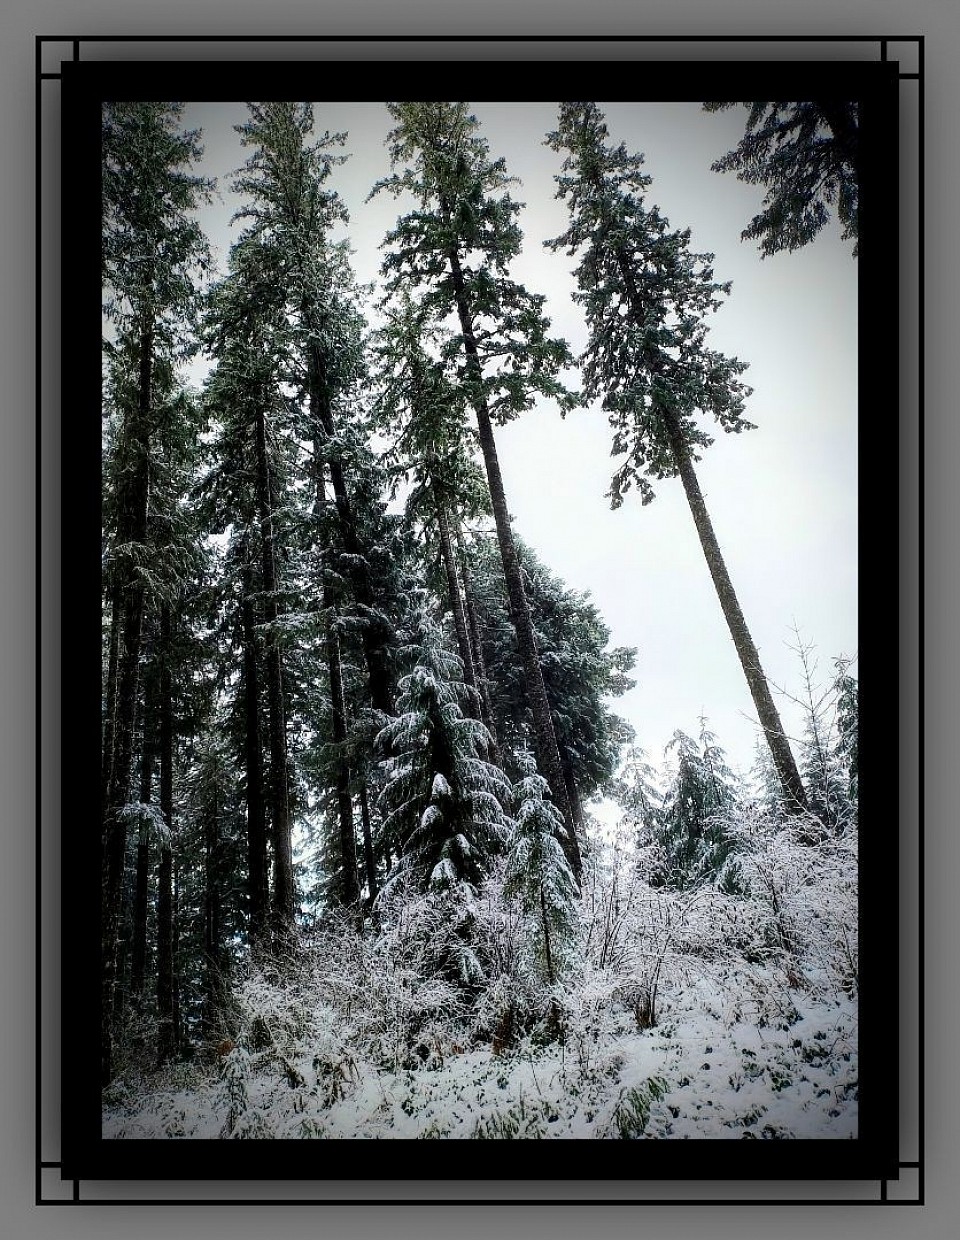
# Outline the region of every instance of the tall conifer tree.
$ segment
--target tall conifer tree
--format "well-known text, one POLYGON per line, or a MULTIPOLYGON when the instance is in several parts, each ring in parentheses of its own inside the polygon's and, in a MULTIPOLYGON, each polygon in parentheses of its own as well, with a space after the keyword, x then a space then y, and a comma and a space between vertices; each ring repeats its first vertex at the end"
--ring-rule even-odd
POLYGON ((130 800, 135 751, 134 728, 150 554, 147 545, 153 444, 158 413, 157 379, 195 347, 191 329, 198 306, 197 278, 208 262, 207 244, 192 213, 211 185, 190 170, 202 153, 197 132, 181 129, 182 104, 163 102, 113 102, 104 105, 102 127, 102 267, 106 313, 113 332, 105 344, 121 419, 126 462, 113 497, 113 540, 106 582, 112 594, 116 663, 108 694, 104 731, 102 831, 103 873, 101 924, 102 950, 102 1081, 111 1080, 117 942, 126 842, 126 818, 122 809, 130 800))
POLYGON ((714 585, 791 811, 803 811, 807 802, 801 778, 720 549, 693 465, 712 439, 696 422, 696 414, 711 414, 725 432, 739 432, 752 426, 742 415, 748 388, 739 380, 747 365, 708 348, 706 316, 717 309, 731 285, 715 282, 711 255, 691 252, 689 230, 672 230, 656 206, 645 203, 651 178, 642 172, 643 155, 628 153, 623 143, 612 147, 601 111, 591 102, 561 103, 558 129, 546 139, 555 150, 566 153, 557 196, 569 201, 570 227, 548 245, 579 257, 577 298, 585 309, 590 338, 583 358, 585 390, 589 398, 601 400, 613 430, 613 454, 627 457, 614 475, 609 495, 617 508, 627 490, 636 484, 644 504, 654 498, 650 478, 680 477, 714 585))
POLYGON ((565 823, 564 845, 577 875, 582 867, 573 811, 570 806, 517 554, 493 430, 494 422, 507 422, 532 406, 538 395, 553 399, 566 410, 577 400, 559 381, 559 372, 572 361, 566 343, 549 336, 542 295, 533 294, 508 277, 509 264, 520 251, 522 236, 517 220, 521 206, 506 192, 511 182, 503 160, 492 159, 477 122, 462 102, 388 103, 396 125, 387 140, 395 173, 373 189, 412 194, 417 204, 388 236, 384 268, 389 288, 421 290, 424 305, 440 322, 452 317, 459 328, 444 353, 457 368, 460 385, 475 414, 526 689, 533 717, 537 761, 565 823))

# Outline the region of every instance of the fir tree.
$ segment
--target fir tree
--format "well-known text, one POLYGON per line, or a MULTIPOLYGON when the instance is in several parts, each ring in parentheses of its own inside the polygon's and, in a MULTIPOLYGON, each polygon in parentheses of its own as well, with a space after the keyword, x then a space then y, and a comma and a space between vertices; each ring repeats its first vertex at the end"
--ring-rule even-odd
POLYGON ((396 125, 388 139, 392 164, 399 171, 376 186, 396 194, 411 193, 417 204, 388 236, 384 270, 389 288, 422 290, 424 306, 441 322, 453 315, 460 329, 445 352, 475 413, 526 690, 533 717, 538 764, 565 819, 571 863, 576 873, 580 871, 579 843, 565 785, 528 606, 524 592, 493 431, 493 422, 506 422, 532 406, 538 394, 555 400, 565 409, 576 401, 557 376, 571 361, 566 343, 548 336, 549 322, 543 313, 544 297, 532 294, 507 276, 509 264, 520 251, 519 206, 506 191, 510 183, 503 160, 493 160, 465 103, 388 103, 396 125))
POLYGON ((537 772, 531 755, 522 764, 524 772, 514 789, 517 806, 516 820, 506 864, 505 894, 518 899, 526 921, 531 964, 551 988, 557 983, 567 962, 577 932, 576 882, 564 853, 558 842, 559 828, 562 824, 557 808, 547 799, 547 783, 537 772))
POLYGON ((721 872, 734 843, 727 829, 730 814, 736 803, 736 794, 732 775, 714 735, 702 720, 698 741, 678 730, 667 746, 667 753, 674 753, 677 765, 675 774, 664 795, 662 804, 654 816, 653 837, 663 847, 665 859, 661 871, 653 877, 660 883, 679 888, 695 887, 714 880, 721 872))
MULTIPOLYGON (((858 107, 857 102, 822 99, 816 102, 752 102, 741 105, 749 109, 744 135, 737 147, 713 163, 714 172, 735 171, 742 182, 766 187, 763 209, 741 233, 742 240, 757 240, 763 258, 782 251, 793 251, 811 242, 830 219, 830 210, 835 204, 844 240, 853 239, 853 256, 858 254, 860 149, 858 107)), ((732 102, 708 102, 702 106, 709 112, 738 106, 732 102)))
POLYGON ((510 805, 511 787, 503 774, 480 756, 489 738, 482 723, 463 714, 460 702, 464 696, 461 661, 444 647, 439 629, 424 615, 420 620, 416 643, 408 648, 405 656, 415 663, 410 672, 399 681, 398 716, 384 727, 376 740, 385 757, 387 781, 381 797, 384 841, 399 859, 390 880, 409 875, 422 890, 466 884, 475 889, 483 877, 489 855, 502 849, 509 821, 504 806, 510 805))
POLYGON ((196 345, 191 330, 198 308, 197 281, 209 263, 207 246, 192 213, 211 185, 190 171, 201 152, 198 133, 181 129, 182 106, 175 103, 105 103, 102 127, 102 265, 106 313, 112 334, 103 347, 113 378, 127 462, 113 497, 113 561, 106 582, 113 596, 112 619, 117 630, 115 670, 109 677, 104 729, 102 830, 104 879, 102 897, 102 1081, 112 1077, 112 1035, 117 946, 126 840, 124 805, 130 801, 134 758, 134 730, 147 584, 150 567, 147 533, 159 386, 196 345))
POLYGON ((579 256, 577 299, 585 308, 590 337, 583 359, 586 395, 601 401, 613 429, 613 454, 627 457, 614 476, 609 494, 615 509, 631 486, 636 485, 645 504, 655 496, 649 479, 680 477, 717 594, 789 804, 799 813, 806 807, 805 790, 712 526, 694 468, 699 452, 713 441, 697 422, 696 414, 711 414, 724 431, 737 433, 751 426, 742 413, 749 390, 739 379, 747 365, 708 348, 706 316, 717 309, 730 286, 715 282, 711 255, 691 252, 689 230, 674 232, 656 207, 645 204, 650 178, 642 172, 642 155, 629 155, 624 145, 610 146, 603 116, 592 102, 561 103, 558 131, 548 135, 549 146, 567 152, 556 196, 569 200, 571 226, 548 246, 579 256))

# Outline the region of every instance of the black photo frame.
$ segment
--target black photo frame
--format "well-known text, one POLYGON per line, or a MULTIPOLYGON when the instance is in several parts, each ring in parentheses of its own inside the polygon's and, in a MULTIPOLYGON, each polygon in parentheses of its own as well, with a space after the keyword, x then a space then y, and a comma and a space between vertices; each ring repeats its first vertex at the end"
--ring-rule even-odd
MULTIPOLYGON (((629 99, 723 98, 750 92, 792 99, 839 92, 862 101, 863 223, 859 272, 861 476, 861 530, 893 547, 898 542, 896 507, 889 494, 897 485, 897 433, 915 435, 920 421, 910 405, 920 385, 907 364, 895 382, 896 360, 920 323, 911 318, 916 232, 903 236, 922 177, 922 40, 572 39, 142 40, 44 37, 37 42, 39 252, 38 437, 41 448, 59 434, 61 452, 92 485, 74 494, 61 534, 64 563, 87 556, 99 505, 97 438, 87 430, 99 397, 96 282, 99 197, 96 175, 100 104, 106 98, 178 98, 215 101, 249 96, 365 99, 373 63, 378 95, 395 98, 465 94, 476 99, 501 97, 505 77, 483 74, 485 64, 509 62, 515 98, 563 97, 575 79, 578 94, 629 99), (890 429, 868 470, 863 450, 867 420, 890 429), (60 246, 52 239, 59 205, 60 246)), ((84 839, 91 831, 44 799, 38 827, 38 886, 43 918, 38 953, 37 1202, 42 1204, 223 1202, 544 1203, 786 1202, 915 1203, 923 1200, 921 1065, 912 1059, 915 1032, 896 1043, 896 1013, 912 1028, 919 1000, 896 963, 919 947, 915 908, 921 839, 911 806, 896 814, 871 788, 870 772, 897 766, 898 754, 876 722, 882 708, 872 672, 897 636, 895 607, 889 619, 864 628, 861 646, 862 794, 874 826, 861 858, 860 1130, 853 1141, 647 1143, 636 1180, 608 1179, 603 1149, 594 1142, 562 1142, 552 1148, 553 1178, 533 1182, 501 1147, 486 1150, 482 1178, 465 1180, 455 1142, 434 1145, 429 1182, 356 1175, 354 1150, 323 1148, 322 1165, 307 1143, 110 1142, 100 1136, 97 1005, 75 1011, 70 998, 77 978, 95 983, 99 970, 98 905, 85 903, 78 892, 99 890, 99 850, 84 839), (49 931, 57 915, 63 931, 49 931)), ((97 663, 77 659, 82 668, 64 684, 63 715, 79 735, 80 769, 99 770, 98 737, 88 723, 100 694, 97 663)), ((94 603, 83 595, 62 616, 64 649, 95 650, 94 603)))

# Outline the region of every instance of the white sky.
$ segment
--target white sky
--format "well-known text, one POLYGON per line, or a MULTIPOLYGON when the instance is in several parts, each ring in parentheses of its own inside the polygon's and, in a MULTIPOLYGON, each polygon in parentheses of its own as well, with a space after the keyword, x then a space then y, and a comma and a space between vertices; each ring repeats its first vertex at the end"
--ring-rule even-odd
MULTIPOLYGON (((743 379, 755 390, 745 410, 756 431, 718 436, 697 467, 702 489, 736 590, 788 733, 798 735, 802 713, 775 688, 801 695, 800 664, 789 646, 795 643, 794 624, 815 647, 824 681, 832 672, 832 658, 857 651, 857 265, 834 223, 802 251, 761 259, 754 243, 740 241, 739 234, 759 208, 763 193, 709 167, 741 137, 745 109, 707 115, 697 103, 602 103, 612 140, 645 153, 650 195, 675 228, 691 227, 691 248, 715 254, 715 277, 734 281, 730 297, 711 323, 710 345, 751 364, 743 379)), ((547 402, 495 433, 514 528, 570 588, 589 591, 612 632, 611 644, 637 646, 636 688, 611 705, 631 722, 650 759, 658 763, 675 728, 696 735, 702 713, 736 769, 749 770, 758 733, 751 699, 716 596, 679 479, 656 483, 657 499, 644 508, 633 491, 615 513, 604 498, 614 466, 606 417, 597 407, 575 411, 565 419, 547 402)), ((521 181, 512 194, 527 205, 520 218, 526 240, 512 273, 532 291, 545 294, 554 334, 565 337, 576 355, 587 341, 580 309, 571 301, 573 259, 546 251, 541 243, 565 229, 565 205, 553 197, 561 158, 542 144, 545 132, 556 127, 556 104, 489 103, 471 105, 493 154, 521 181)), ((355 270, 362 283, 378 278, 382 238, 398 217, 397 201, 386 193, 365 204, 372 183, 390 171, 383 142, 391 120, 382 103, 316 104, 317 131, 348 131, 348 161, 329 180, 348 206, 355 270)), ((203 209, 202 223, 225 269, 236 199, 229 193, 229 176, 248 156, 232 128, 245 109, 226 103, 189 106, 185 121, 203 128, 204 174, 218 177, 222 200, 203 209)))

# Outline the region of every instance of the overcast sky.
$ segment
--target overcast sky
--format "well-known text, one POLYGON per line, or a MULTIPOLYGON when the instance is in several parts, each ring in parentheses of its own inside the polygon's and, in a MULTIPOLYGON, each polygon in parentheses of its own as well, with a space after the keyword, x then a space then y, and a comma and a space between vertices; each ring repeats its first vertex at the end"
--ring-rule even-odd
MULTIPOLYGON (((823 680, 831 676, 833 657, 857 652, 857 265, 834 223, 803 251, 761 259, 754 243, 740 241, 740 233, 759 208, 763 193, 709 167, 741 137, 745 110, 706 114, 697 103, 598 103, 614 141, 643 152, 653 181, 648 193, 675 228, 690 227, 692 249, 714 253, 716 279, 734 281, 730 297, 711 321, 710 346, 749 363, 744 379, 754 390, 745 410, 756 431, 717 436, 696 469, 721 548, 788 733, 798 735, 803 715, 776 687, 800 696, 802 687, 794 627, 816 650, 823 680)), ((757 729, 753 706, 694 528, 679 478, 655 484, 658 498, 644 508, 633 491, 615 513, 605 497, 613 470, 610 429, 600 408, 581 409, 563 418, 546 402, 496 433, 508 501, 517 531, 570 588, 589 591, 612 632, 612 644, 638 647, 635 689, 612 704, 636 729, 637 742, 657 764, 676 728, 696 735, 703 714, 736 769, 752 767, 757 729)), ((571 300, 573 259, 546 251, 541 243, 565 230, 567 207, 553 196, 561 158, 543 144, 544 134, 556 126, 556 104, 489 103, 471 105, 492 151, 522 183, 512 191, 523 204, 524 247, 512 273, 531 290, 546 295, 554 334, 563 336, 577 355, 587 341, 581 311, 571 300)), ((387 193, 364 202, 374 182, 389 171, 384 139, 391 122, 383 103, 315 104, 317 131, 347 131, 347 160, 329 179, 351 212, 348 232, 360 281, 376 280, 382 255, 378 246, 397 218, 397 202, 387 193)), ((222 198, 204 209, 201 220, 225 270, 235 200, 228 179, 248 155, 231 127, 246 114, 242 104, 190 105, 186 123, 203 129, 204 173, 218 178, 222 198)))

